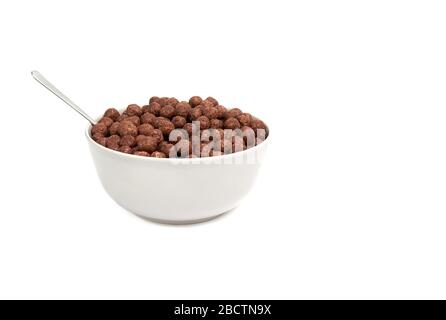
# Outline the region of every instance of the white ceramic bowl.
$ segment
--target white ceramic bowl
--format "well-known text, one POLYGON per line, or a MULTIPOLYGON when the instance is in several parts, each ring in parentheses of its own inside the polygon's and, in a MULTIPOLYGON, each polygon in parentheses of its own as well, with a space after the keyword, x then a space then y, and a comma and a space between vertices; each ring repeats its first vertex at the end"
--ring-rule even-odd
POLYGON ((231 154, 206 158, 178 159, 164 158, 166 159, 136 156, 111 150, 97 143, 90 137, 90 125, 86 130, 86 136, 97 171, 103 186, 109 195, 121 206, 131 212, 157 222, 176 224, 196 223, 211 219, 236 207, 253 186, 262 160, 265 154, 270 137, 260 144, 247 150, 231 154))

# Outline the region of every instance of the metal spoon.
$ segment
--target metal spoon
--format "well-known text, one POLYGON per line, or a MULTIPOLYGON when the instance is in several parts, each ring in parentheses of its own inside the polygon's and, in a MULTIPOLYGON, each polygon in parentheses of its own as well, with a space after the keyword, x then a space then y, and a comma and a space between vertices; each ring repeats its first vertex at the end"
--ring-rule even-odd
POLYGON ((37 71, 32 71, 31 74, 35 80, 39 82, 42 85, 67 104, 86 119, 93 125, 97 124, 96 123, 95 121, 70 99, 66 96, 37 71))

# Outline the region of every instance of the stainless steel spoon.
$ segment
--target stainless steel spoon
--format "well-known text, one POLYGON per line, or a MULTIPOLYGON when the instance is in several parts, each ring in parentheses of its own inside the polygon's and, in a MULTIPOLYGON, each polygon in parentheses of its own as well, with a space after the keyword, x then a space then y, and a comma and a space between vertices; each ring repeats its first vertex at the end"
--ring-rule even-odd
POLYGON ((32 71, 31 74, 35 80, 39 82, 42 85, 67 104, 86 119, 93 125, 97 124, 96 123, 95 121, 70 99, 66 96, 37 71, 32 71))

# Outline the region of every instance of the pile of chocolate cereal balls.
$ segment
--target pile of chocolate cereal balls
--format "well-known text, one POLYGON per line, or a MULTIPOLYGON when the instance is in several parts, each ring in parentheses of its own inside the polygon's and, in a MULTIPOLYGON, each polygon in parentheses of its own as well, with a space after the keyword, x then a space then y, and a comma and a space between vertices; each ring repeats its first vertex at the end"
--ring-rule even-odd
POLYGON ((204 100, 196 95, 185 101, 179 102, 176 98, 158 97, 153 97, 149 100, 149 104, 141 107, 135 104, 130 104, 122 114, 116 108, 109 108, 101 119, 91 128, 91 136, 97 143, 115 151, 147 157, 165 158, 169 157, 190 158, 216 156, 245 150, 254 146, 265 140, 268 134, 266 125, 260 120, 236 108, 228 109, 218 103, 216 99, 209 97, 204 100), (192 138, 193 133, 198 137, 198 141, 192 138))

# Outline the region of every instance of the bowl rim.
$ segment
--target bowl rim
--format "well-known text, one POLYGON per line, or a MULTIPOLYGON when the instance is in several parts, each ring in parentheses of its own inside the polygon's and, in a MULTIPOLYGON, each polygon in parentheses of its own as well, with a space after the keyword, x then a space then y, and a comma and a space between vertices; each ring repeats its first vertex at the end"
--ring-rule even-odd
MULTIPOLYGON (((190 158, 165 158, 147 157, 131 154, 129 154, 111 149, 105 147, 93 140, 90 133, 91 133, 92 124, 88 124, 86 128, 85 133, 88 142, 94 145, 100 149, 115 155, 120 156, 131 159, 138 159, 146 161, 182 162, 184 163, 189 162, 193 162, 214 161, 218 161, 218 159, 225 159, 231 157, 242 156, 249 152, 254 152, 262 146, 263 148, 269 142, 270 138, 270 129, 267 125, 268 135, 265 140, 251 148, 233 153, 229 154, 225 154, 217 156, 208 157, 190 158)), ((95 119, 97 122, 101 117, 95 119)))

